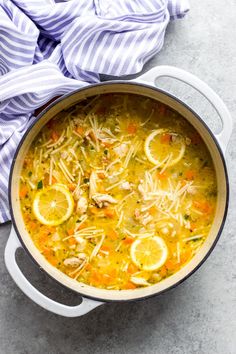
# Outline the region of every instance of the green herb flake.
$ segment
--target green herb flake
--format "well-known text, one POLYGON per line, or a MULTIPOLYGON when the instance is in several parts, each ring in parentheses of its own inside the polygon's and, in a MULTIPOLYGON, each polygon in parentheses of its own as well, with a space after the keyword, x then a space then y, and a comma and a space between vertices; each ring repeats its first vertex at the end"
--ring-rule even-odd
POLYGON ((43 184, 42 180, 40 180, 37 185, 37 188, 38 190, 43 188, 43 184))

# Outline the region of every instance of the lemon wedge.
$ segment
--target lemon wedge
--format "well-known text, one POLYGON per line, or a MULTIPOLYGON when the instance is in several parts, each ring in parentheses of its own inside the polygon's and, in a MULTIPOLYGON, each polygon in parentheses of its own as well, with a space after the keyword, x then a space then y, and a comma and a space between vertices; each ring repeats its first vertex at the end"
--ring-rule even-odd
POLYGON ((146 238, 140 238, 134 241, 131 246, 130 251, 130 255, 133 262, 136 266, 143 270, 148 271, 153 271, 158 269, 163 266, 167 259, 168 254, 168 250, 167 246, 165 242, 162 238, 158 236, 146 238))
POLYGON ((74 201, 72 196, 66 186, 58 184, 54 184, 54 185, 39 191, 36 194, 33 203, 33 211, 35 216, 42 224, 46 225, 55 226, 61 224, 68 219, 71 215, 73 211, 74 207, 74 201))
POLYGON ((185 151, 185 143, 183 138, 177 133, 171 132, 166 129, 157 129, 148 135, 145 141, 144 148, 146 156, 149 161, 155 165, 161 166, 165 164, 169 167, 175 165, 181 160, 184 155, 185 151))

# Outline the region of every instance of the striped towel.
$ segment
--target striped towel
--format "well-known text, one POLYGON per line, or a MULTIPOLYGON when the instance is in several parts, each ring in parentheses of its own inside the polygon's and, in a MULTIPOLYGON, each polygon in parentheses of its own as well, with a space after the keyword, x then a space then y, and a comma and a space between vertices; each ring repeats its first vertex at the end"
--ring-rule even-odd
POLYGON ((23 134, 29 125, 35 118, 33 114, 34 110, 43 105, 51 99, 88 84, 99 82, 99 74, 106 74, 117 76, 137 73, 141 71, 144 64, 163 47, 165 30, 170 19, 182 18, 189 9, 188 0, 73 0, 65 1, 43 0, 0 0, 0 170, 0 222, 4 222, 10 219, 7 194, 10 165, 16 148, 23 134))

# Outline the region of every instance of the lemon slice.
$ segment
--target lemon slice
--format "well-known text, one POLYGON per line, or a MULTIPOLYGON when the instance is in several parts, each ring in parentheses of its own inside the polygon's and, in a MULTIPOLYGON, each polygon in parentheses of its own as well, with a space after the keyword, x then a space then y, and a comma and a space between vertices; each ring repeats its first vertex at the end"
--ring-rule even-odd
POLYGON ((74 201, 72 196, 68 189, 63 185, 55 184, 51 186, 40 191, 36 193, 33 203, 33 211, 36 217, 42 224, 46 225, 55 226, 61 224, 68 219, 71 215, 73 211, 74 207, 74 201))
POLYGON ((155 236, 150 238, 140 238, 134 241, 131 246, 130 251, 130 255, 133 262, 136 266, 143 270, 149 271, 153 271, 158 269, 166 262, 168 254, 168 249, 164 240, 161 237, 155 236))
POLYGON ((172 166, 179 162, 182 158, 185 152, 185 146, 184 139, 178 133, 171 132, 166 129, 158 129, 154 131, 146 138, 144 146, 145 153, 148 160, 155 165, 163 166, 166 162, 168 167, 172 166))

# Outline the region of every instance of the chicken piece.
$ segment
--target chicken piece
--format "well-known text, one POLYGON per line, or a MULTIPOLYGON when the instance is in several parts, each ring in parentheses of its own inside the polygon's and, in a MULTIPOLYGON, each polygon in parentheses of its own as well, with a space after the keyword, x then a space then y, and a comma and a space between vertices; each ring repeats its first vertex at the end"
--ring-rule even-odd
POLYGON ((131 282, 135 284, 135 285, 146 286, 150 285, 146 280, 146 279, 140 277, 136 277, 132 276, 130 279, 131 282))
POLYGON ((75 200, 79 200, 81 196, 82 192, 82 190, 80 188, 76 187, 75 192, 74 190, 73 195, 75 200))
POLYGON ((85 248, 87 244, 87 240, 80 236, 76 236, 75 238, 78 244, 76 247, 78 251, 83 251, 85 248))
POLYGON ((92 196, 92 198, 98 206, 100 208, 105 207, 103 206, 108 206, 110 202, 110 204, 115 204, 117 203, 116 199, 115 199, 111 196, 107 194, 103 194, 97 193, 92 196))
POLYGON ((135 219, 138 220, 141 224, 145 226, 146 225, 152 221, 153 219, 153 218, 148 212, 144 214, 141 213, 139 209, 135 209, 134 214, 135 219))
POLYGON ((120 189, 125 190, 131 190, 131 184, 127 181, 123 182, 120 186, 120 189))
POLYGON ((88 206, 88 202, 86 198, 84 197, 80 197, 80 198, 77 203, 76 212, 80 214, 81 215, 85 213, 86 213, 88 206))
POLYGON ((82 253, 79 253, 77 257, 71 257, 64 260, 64 264, 65 266, 76 267, 80 266, 85 260, 87 258, 86 254, 82 253))
POLYGON ((146 225, 153 220, 153 217, 148 213, 147 213, 140 218, 140 222, 144 225, 146 225))
POLYGON ((127 144, 123 143, 121 143, 121 144, 113 148, 113 150, 116 154, 117 155, 120 157, 124 157, 126 154, 128 150, 128 148, 127 144))

